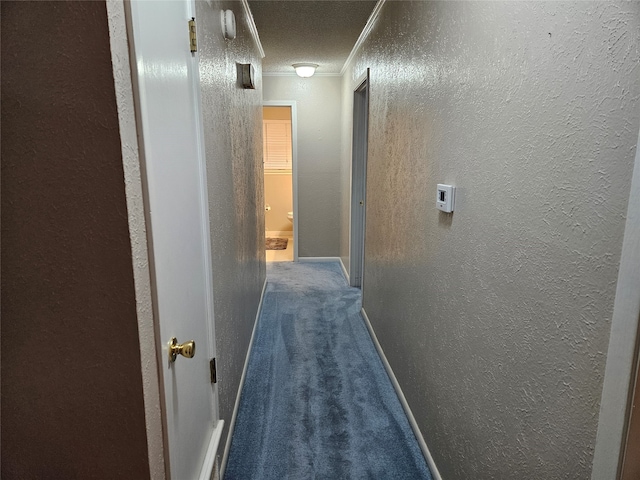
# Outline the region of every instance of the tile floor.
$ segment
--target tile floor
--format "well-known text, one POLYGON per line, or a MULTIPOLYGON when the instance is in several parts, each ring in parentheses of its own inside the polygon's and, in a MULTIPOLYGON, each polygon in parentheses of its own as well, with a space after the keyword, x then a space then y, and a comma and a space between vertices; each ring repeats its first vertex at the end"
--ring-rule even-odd
POLYGON ((293 236, 282 235, 278 235, 277 238, 288 238, 288 242, 286 250, 266 250, 266 262, 278 262, 293 261, 294 249, 293 240, 293 236))

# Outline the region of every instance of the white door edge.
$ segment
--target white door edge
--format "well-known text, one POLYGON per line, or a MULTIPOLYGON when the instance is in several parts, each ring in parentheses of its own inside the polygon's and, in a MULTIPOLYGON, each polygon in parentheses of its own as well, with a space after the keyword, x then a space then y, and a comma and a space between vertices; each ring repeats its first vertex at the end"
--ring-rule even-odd
MULTIPOLYGON (((640 276, 638 267, 640 260, 640 150, 636 149, 636 154, 630 190, 613 310, 600 405, 591 476, 591 480, 614 479, 620 473, 627 442, 626 433, 630 412, 629 402, 633 393, 636 364, 636 347, 640 329, 638 321, 640 310, 640 276)), ((640 145, 640 133, 637 144, 640 145)))
MULTIPOLYGON (((217 353, 215 338, 215 317, 213 293, 213 266, 211 252, 211 239, 210 220, 208 202, 209 196, 208 191, 204 129, 204 122, 202 108, 199 60, 199 54, 195 53, 193 60, 194 64, 194 71, 198 73, 192 77, 193 87, 195 94, 195 107, 197 130, 197 149, 200 160, 199 165, 199 170, 201 189, 201 209, 203 245, 203 250, 205 265, 205 271, 207 314, 207 326, 209 338, 209 350, 207 354, 209 358, 215 358, 217 353)), ((217 384, 212 384, 212 407, 215 420, 219 418, 219 401, 217 384)), ((197 21, 195 0, 189 0, 191 14, 197 21)))
POLYGON ((199 480, 211 480, 217 452, 222 435, 224 424, 224 420, 218 420, 218 423, 212 433, 199 477, 199 480))
POLYGON ((166 480, 168 471, 166 458, 168 459, 166 428, 163 410, 164 406, 164 388, 159 370, 159 360, 162 356, 155 337, 156 323, 151 280, 150 254, 147 236, 147 220, 145 213, 144 189, 141 168, 142 159, 137 135, 139 126, 136 122, 136 103, 133 90, 136 82, 136 70, 131 68, 130 35, 127 22, 131 21, 130 13, 125 12, 127 7, 123 0, 107 0, 106 4, 109 27, 112 64, 120 133, 128 217, 130 235, 141 362, 141 367, 149 466, 151 480, 166 480))

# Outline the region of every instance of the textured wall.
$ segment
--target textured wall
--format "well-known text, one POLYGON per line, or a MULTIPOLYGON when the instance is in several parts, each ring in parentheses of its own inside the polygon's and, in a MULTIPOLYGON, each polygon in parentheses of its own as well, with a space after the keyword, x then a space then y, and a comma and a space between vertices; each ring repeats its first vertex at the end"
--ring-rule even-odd
POLYGON ((292 200, 292 175, 289 173, 265 173, 264 180, 265 203, 271 207, 271 211, 265 211, 265 217, 266 231, 288 231, 292 233, 293 225, 289 220, 287 216, 288 212, 293 211, 292 200))
POLYGON ((293 76, 264 76, 264 101, 285 100, 296 101, 297 112, 298 154, 297 168, 298 188, 298 255, 304 257, 338 256, 340 249, 340 204, 341 166, 340 161, 341 129, 341 77, 325 76, 316 76, 305 79, 293 76))
POLYGON ((135 295, 120 142, 105 2, 2 2, 2 420, 2 479, 57 478, 149 478, 135 295))
POLYGON ((199 29, 200 74, 204 123, 211 234, 216 342, 217 346, 220 419, 225 420, 224 442, 233 410, 265 276, 263 170, 262 165, 262 119, 261 60, 252 36, 241 3, 231 2, 197 2, 196 11, 199 25, 207 27, 199 29), (221 32, 220 9, 232 9, 236 15, 237 35, 236 40, 225 40, 221 32), (236 63, 250 63, 255 67, 256 90, 244 89, 237 82, 236 63))
POLYGON ((345 109, 353 100, 348 88, 367 66, 372 68, 364 305, 444 479, 588 478, 590 474, 605 360, 639 120, 640 3, 604 2, 394 2, 386 2, 381 17, 345 79, 345 109), (435 183, 453 183, 458 187, 455 213, 449 216, 434 209, 435 183))

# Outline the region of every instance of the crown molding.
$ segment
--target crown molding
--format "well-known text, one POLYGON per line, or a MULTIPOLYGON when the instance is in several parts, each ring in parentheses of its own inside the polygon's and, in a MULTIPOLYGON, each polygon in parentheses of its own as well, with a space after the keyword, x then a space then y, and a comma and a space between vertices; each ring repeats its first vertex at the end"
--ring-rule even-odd
POLYGON ((249 29, 253 37, 260 54, 261 58, 265 58, 265 53, 262 46, 254 19, 247 0, 240 0, 243 6, 245 11, 249 26, 249 29))
MULTIPOLYGON (((299 78, 295 72, 287 73, 289 72, 263 72, 262 75, 264 77, 297 77, 299 78)), ((319 77, 340 77, 343 75, 340 73, 316 73, 311 77, 306 78, 319 77)))
POLYGON ((378 0, 378 1, 364 27, 360 35, 351 51, 340 72, 340 75, 344 75, 347 69, 353 60, 356 54, 360 48, 364 43, 371 31, 380 14, 382 7, 387 0, 378 0))

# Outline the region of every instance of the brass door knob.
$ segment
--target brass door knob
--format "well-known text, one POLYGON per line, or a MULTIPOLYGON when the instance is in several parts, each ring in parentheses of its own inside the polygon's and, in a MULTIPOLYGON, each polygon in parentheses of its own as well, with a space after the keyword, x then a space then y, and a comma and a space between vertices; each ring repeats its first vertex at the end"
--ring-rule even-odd
POLYGON ((178 354, 179 354, 187 358, 193 358, 195 354, 196 345, 193 340, 180 344, 177 343, 176 337, 173 337, 169 343, 168 353, 170 362, 175 362, 178 354))

